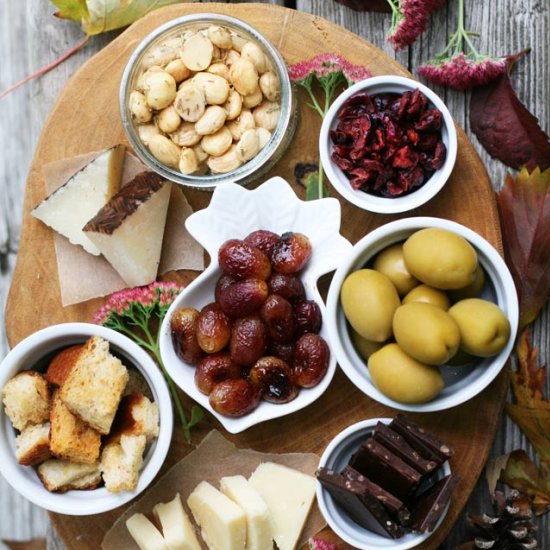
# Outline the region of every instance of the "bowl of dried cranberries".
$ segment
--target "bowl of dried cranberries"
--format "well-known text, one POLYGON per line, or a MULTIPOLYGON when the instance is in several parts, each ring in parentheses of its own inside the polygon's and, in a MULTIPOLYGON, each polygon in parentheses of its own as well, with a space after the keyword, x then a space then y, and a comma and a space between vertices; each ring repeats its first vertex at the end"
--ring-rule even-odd
POLYGON ((429 88, 409 78, 388 75, 366 79, 350 87, 335 100, 324 119, 320 134, 319 149, 322 164, 332 185, 348 201, 365 210, 388 214, 403 212, 416 208, 429 201, 443 188, 453 169, 457 153, 457 136, 453 120, 443 101, 429 88))

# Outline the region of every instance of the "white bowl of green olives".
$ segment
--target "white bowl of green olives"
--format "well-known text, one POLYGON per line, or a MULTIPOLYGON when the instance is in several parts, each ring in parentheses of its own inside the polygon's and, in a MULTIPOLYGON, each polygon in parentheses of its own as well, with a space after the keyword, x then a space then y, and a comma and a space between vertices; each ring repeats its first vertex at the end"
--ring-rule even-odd
POLYGON ((348 378, 363 392, 377 401, 396 409, 417 412, 442 410, 456 406, 474 397, 491 383, 505 364, 513 348, 518 326, 518 298, 511 275, 502 258, 489 242, 467 227, 445 219, 415 216, 389 223, 373 231, 359 241, 335 273, 328 293, 326 322, 331 349, 348 378))

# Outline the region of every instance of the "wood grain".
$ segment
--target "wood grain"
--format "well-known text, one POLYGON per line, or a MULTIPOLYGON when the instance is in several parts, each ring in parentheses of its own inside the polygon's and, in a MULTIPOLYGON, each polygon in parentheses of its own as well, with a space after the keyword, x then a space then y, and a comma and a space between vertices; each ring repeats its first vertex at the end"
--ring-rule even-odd
MULTIPOLYGON (((201 11, 201 6, 190 4, 169 7, 153 13, 130 28, 84 65, 66 86, 46 123, 31 166, 24 202, 21 246, 6 309, 8 339, 12 345, 40 327, 67 320, 90 320, 101 299, 61 309, 51 231, 29 216, 29 210, 45 195, 41 167, 47 162, 105 147, 124 140, 116 99, 120 76, 126 61, 140 39, 160 24, 179 15, 201 11), (87 109, 75 109, 73 105, 87 105, 87 109), (111 124, 98 124, 98 120, 109 120, 111 124)), ((345 54, 351 62, 368 65, 375 74, 408 74, 401 66, 367 42, 359 40, 351 33, 324 20, 286 9, 253 4, 245 7, 213 3, 211 10, 241 17, 264 33, 280 50, 289 64, 317 53, 329 51, 345 54)), ((342 373, 338 373, 329 390, 319 401, 304 411, 277 421, 277 429, 269 422, 230 438, 241 447, 283 451, 302 450, 320 453, 330 438, 352 422, 370 416, 385 416, 393 412, 367 398, 352 386, 342 373), (302 438, 295 437, 298 425, 302 438)), ((452 467, 463 479, 444 525, 423 548, 436 548, 443 541, 471 490, 489 452, 506 385, 505 377, 501 376, 487 391, 467 404, 442 413, 422 415, 422 423, 453 443, 457 451, 452 467), (486 414, 472 414, 477 410, 486 414)), ((500 236, 492 189, 483 165, 463 132, 459 129, 459 154, 455 171, 445 188, 435 199, 411 215, 436 215, 458 221, 476 230, 500 249, 500 236), (466 187, 464 182, 476 182, 466 187)), ((54 524, 68 548, 97 549, 103 534, 119 512, 115 511, 94 517, 74 518, 52 514, 54 524)), ((292 181, 295 162, 315 160, 317 156, 315 140, 320 120, 302 103, 298 133, 287 153, 271 172, 292 181)), ((354 242, 370 230, 393 218, 367 213, 343 202, 343 234, 354 242)), ((209 194, 188 191, 187 195, 195 208, 205 207, 209 199, 209 194)), ((167 466, 181 457, 182 445, 177 430, 167 466)), ((210 417, 198 436, 217 423, 210 417)))

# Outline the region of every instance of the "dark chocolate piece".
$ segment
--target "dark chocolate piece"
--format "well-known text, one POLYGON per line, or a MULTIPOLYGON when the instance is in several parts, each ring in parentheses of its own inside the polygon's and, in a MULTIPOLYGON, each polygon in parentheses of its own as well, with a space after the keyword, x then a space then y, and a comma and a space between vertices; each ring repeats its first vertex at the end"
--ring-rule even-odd
POLYGON ((411 512, 411 528, 414 532, 421 533, 432 531, 435 527, 451 498, 453 491, 460 477, 451 474, 441 479, 423 493, 415 497, 415 504, 411 512))
POLYGON ((361 484, 366 492, 368 492, 380 501, 390 514, 396 518, 401 525, 406 525, 410 518, 410 513, 401 500, 396 497, 354 469, 350 466, 346 466, 341 473, 344 477, 350 480, 361 484))
POLYGON ((451 446, 441 441, 431 434, 424 431, 425 430, 412 422, 401 414, 398 414, 395 419, 391 422, 390 427, 397 432, 416 450, 426 459, 435 461, 439 464, 443 463, 454 454, 451 446))
POLYGON ((384 423, 378 422, 372 437, 383 445, 408 464, 424 475, 429 474, 434 471, 438 464, 434 461, 424 459, 420 454, 407 443, 404 438, 384 423))
POLYGON ((414 489, 418 486, 422 479, 421 474, 398 457, 378 442, 370 437, 351 458, 349 465, 403 501, 407 498, 414 489))
POLYGON ((390 516, 382 504, 364 488, 363 484, 347 479, 333 470, 321 467, 316 473, 317 478, 323 486, 356 523, 373 532, 387 537, 396 538, 403 536, 403 530, 390 516))

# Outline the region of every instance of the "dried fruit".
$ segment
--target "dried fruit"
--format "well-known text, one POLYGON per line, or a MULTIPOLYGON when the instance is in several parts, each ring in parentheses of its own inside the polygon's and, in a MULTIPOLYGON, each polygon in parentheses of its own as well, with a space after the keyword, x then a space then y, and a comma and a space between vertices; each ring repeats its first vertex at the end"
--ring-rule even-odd
POLYGON ((224 272, 238 279, 243 279, 252 277, 264 280, 268 278, 271 272, 271 265, 268 257, 259 249, 248 244, 241 240, 235 239, 231 239, 222 244, 218 253, 218 258, 220 266, 224 272))
POLYGON ((231 276, 223 273, 216 283, 215 288, 215 301, 219 303, 220 297, 220 293, 237 281, 235 278, 231 276))
POLYGON ((196 338, 201 349, 207 353, 215 353, 222 350, 227 344, 231 336, 231 322, 228 316, 225 314, 217 303, 213 303, 204 307, 198 316, 196 330, 196 338))
POLYGON ((196 335, 196 329, 199 316, 199 312, 193 308, 183 308, 175 311, 170 320, 171 336, 175 352, 182 360, 193 365, 198 364, 204 355, 203 350, 199 346, 196 335))
POLYGON ((290 303, 282 297, 274 294, 268 296, 260 310, 260 315, 267 328, 270 339, 275 342, 288 342, 293 338, 295 329, 293 309, 290 303))
POLYGON ((267 401, 275 403, 285 403, 294 399, 298 394, 298 387, 292 382, 291 370, 286 362, 276 357, 266 356, 258 360, 252 368, 249 375, 251 381, 253 385, 260 389, 262 397, 267 401))
POLYGON ((305 289, 299 277, 293 274, 273 273, 268 280, 268 289, 271 294, 278 294, 292 303, 306 299, 305 298, 305 289))
POLYGON ((277 272, 287 274, 295 273, 303 269, 307 263, 311 255, 312 251, 311 243, 309 239, 306 235, 295 232, 288 232, 283 234, 274 248, 271 259, 273 267, 277 272))
POLYGON ((260 394, 258 390, 252 383, 244 379, 240 378, 222 381, 215 386, 210 394, 209 403, 216 412, 226 416, 237 417, 242 416, 252 411, 258 406, 260 399, 260 394))
POLYGON ((280 358, 288 364, 292 364, 294 356, 294 350, 295 346, 294 342, 282 343, 274 342, 270 342, 268 346, 268 355, 274 356, 280 358))
POLYGON ((262 321, 257 316, 251 316, 238 319, 234 322, 230 343, 230 354, 232 361, 241 366, 250 367, 261 357, 265 354, 267 342, 267 333, 266 328, 262 321))
POLYGON ((321 311, 317 303, 312 300, 306 300, 296 304, 294 308, 294 319, 296 334, 300 336, 306 333, 317 333, 320 331, 322 324, 322 316, 321 311))
POLYGON ((322 337, 316 334, 305 334, 296 342, 293 365, 293 379, 296 384, 305 388, 309 388, 318 384, 324 376, 327 370, 330 357, 330 352, 328 346, 322 337))
POLYGON ((232 379, 236 379, 241 377, 241 368, 232 361, 228 353, 216 353, 204 357, 198 365, 195 371, 195 383, 198 389, 203 393, 209 395, 216 384, 225 380, 232 379))
POLYGON ((229 316, 234 318, 248 315, 259 309, 269 294, 266 282, 259 279, 251 278, 236 282, 225 288, 220 290, 218 299, 221 309, 229 316))
POLYGON ((245 243, 260 250, 269 258, 270 258, 274 248, 280 237, 276 233, 266 230, 260 229, 249 234, 244 240, 245 243))

